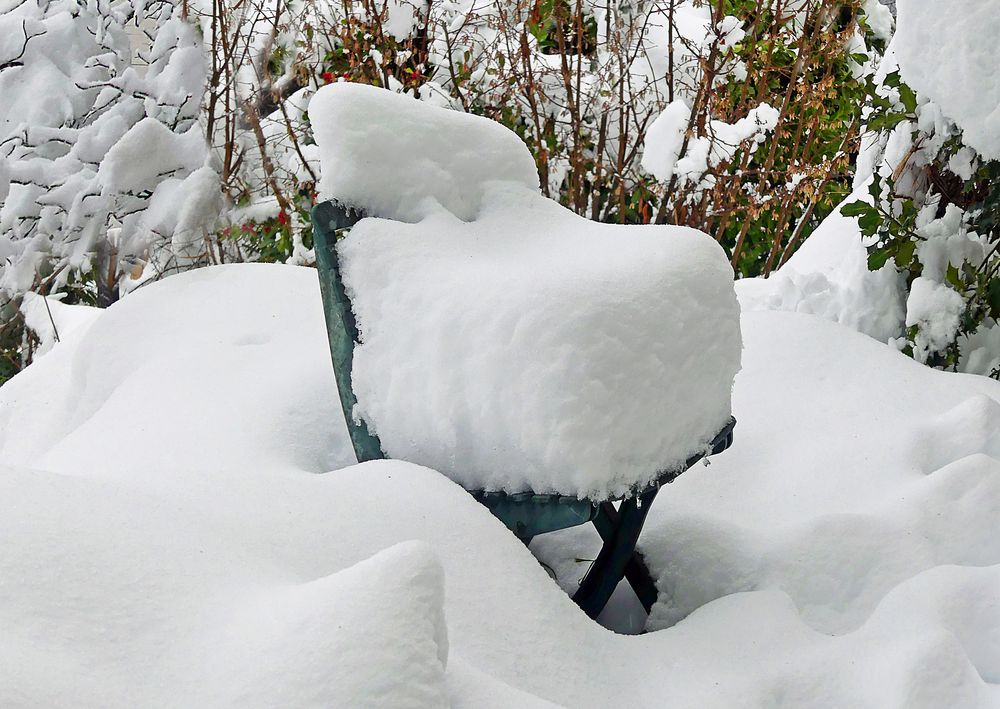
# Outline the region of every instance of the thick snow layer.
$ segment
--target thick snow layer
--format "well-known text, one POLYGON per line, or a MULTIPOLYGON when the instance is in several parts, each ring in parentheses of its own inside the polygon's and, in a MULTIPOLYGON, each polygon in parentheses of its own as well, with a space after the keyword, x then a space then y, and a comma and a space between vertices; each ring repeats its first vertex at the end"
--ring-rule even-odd
POLYGON ((646 484, 703 449, 729 419, 732 380, 739 368, 740 340, 732 273, 722 249, 704 234, 679 227, 626 227, 596 224, 539 195, 533 158, 515 134, 489 120, 436 107, 374 87, 338 83, 320 90, 309 106, 324 166, 323 196, 364 210, 368 215, 338 245, 344 282, 353 304, 362 343, 355 350, 353 385, 359 403, 353 415, 365 419, 389 456, 433 467, 470 489, 551 492, 604 499, 646 484))
POLYGON ((156 119, 147 117, 136 123, 108 151, 98 170, 98 176, 107 189, 117 191, 155 189, 163 175, 181 171, 192 172, 202 166, 206 158, 206 144, 201 128, 197 124, 184 133, 178 134, 156 119), (136 159, 141 155, 144 159, 136 159))
MULTIPOLYGON (((338 414, 314 272, 287 266, 237 265, 171 277, 128 296, 0 389, 0 693, 5 705, 54 707, 219 706, 587 707, 592 706, 811 709, 989 709, 1000 704, 1000 434, 1000 385, 984 378, 933 371, 862 335, 809 315, 777 312, 744 314, 745 354, 733 397, 739 425, 735 447, 663 490, 653 507, 641 544, 662 591, 646 636, 616 636, 585 618, 515 537, 458 486, 432 470, 395 460, 350 466, 349 445, 338 414)), ((539 554, 557 554, 578 578, 592 549, 583 534, 543 535, 532 544, 539 554)))
POLYGON ((899 0, 897 6, 897 28, 891 44, 902 77, 918 94, 938 104, 945 115, 955 121, 963 131, 963 141, 988 159, 1000 159, 1000 73, 996 70, 1000 62, 1000 0, 949 0, 946 13, 939 4, 922 0, 899 0))
POLYGON ((406 221, 417 221, 435 201, 461 219, 474 219, 480 208, 485 183, 494 180, 511 181, 537 191, 538 179, 535 164, 527 148, 515 134, 494 121, 456 111, 439 108, 401 94, 364 85, 343 82, 320 88, 309 104, 310 121, 319 147, 323 168, 319 196, 362 209, 372 215, 406 221))
POLYGON ((682 227, 626 227, 593 223, 523 188, 502 188, 489 192, 479 219, 468 223, 442 212, 415 225, 367 218, 338 243, 344 281, 353 303, 362 342, 355 350, 353 378, 359 413, 379 436, 389 457, 412 461, 444 472, 469 489, 531 490, 603 498, 649 482, 657 473, 674 469, 705 446, 730 418, 732 380, 739 368, 741 343, 731 269, 721 247, 702 233, 682 227))
POLYGON ((94 416, 97 411, 133 426, 126 436, 123 428, 112 450, 99 445, 81 466, 100 469, 104 456, 119 455, 130 458, 152 452, 175 470, 180 467, 216 466, 218 475, 228 471, 238 476, 249 467, 265 466, 269 460, 294 460, 296 468, 320 472, 349 459, 350 444, 327 434, 342 418, 328 358, 316 360, 314 350, 328 351, 314 270, 256 265, 197 271, 137 290, 91 323, 83 335, 64 347, 56 347, 39 362, 52 359, 44 388, 27 377, 17 377, 2 388, 4 402, 18 402, 18 409, 0 406, 0 461, 35 460, 42 448, 58 458, 57 438, 72 449, 96 435, 94 416), (166 447, 146 448, 154 428, 166 447), (234 368, 209 366, 235 358, 241 365, 234 368), (243 440, 248 431, 268 431, 268 436, 243 440), (197 406, 191 404, 192 391, 199 391, 197 406), (260 401, 272 401, 275 405, 261 408, 260 401), (235 317, 244 310, 253 317, 235 317))

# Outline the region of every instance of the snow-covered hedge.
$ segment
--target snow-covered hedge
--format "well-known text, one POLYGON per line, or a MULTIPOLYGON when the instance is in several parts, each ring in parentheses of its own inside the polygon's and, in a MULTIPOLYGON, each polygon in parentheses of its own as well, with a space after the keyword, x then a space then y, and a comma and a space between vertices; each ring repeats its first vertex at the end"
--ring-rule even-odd
POLYGON ((219 148, 226 193, 244 208, 231 214, 231 229, 270 236, 299 263, 309 262, 310 235, 303 206, 320 175, 305 107, 316 87, 342 79, 408 93, 434 104, 491 117, 516 131, 533 152, 543 191, 577 213, 597 221, 632 223, 681 223, 708 231, 728 248, 741 274, 768 273, 789 257, 848 188, 848 165, 857 145, 857 120, 865 78, 888 34, 888 11, 874 0, 809 0, 792 4, 738 1, 658 0, 647 3, 536 3, 524 0, 442 2, 351 0, 330 4, 306 0, 290 14, 263 4, 256 13, 239 3, 192 3, 192 15, 213 40, 214 67, 209 92, 213 144, 219 148))
POLYGON ((897 30, 873 88, 868 117, 873 133, 859 166, 858 181, 870 181, 864 198, 844 207, 844 214, 856 217, 869 249, 869 267, 877 271, 890 263, 906 277, 905 332, 897 333, 897 345, 921 362, 1000 377, 1000 148, 1000 53, 996 39, 1000 29, 1000 3, 975 0, 956 0, 945 14, 931 4, 908 0, 899 3, 897 30))

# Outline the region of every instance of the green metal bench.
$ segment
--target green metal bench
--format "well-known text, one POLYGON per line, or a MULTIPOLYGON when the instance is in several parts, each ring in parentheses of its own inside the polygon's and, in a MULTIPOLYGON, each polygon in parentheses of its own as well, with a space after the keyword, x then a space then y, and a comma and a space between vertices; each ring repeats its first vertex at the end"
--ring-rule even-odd
MULTIPOLYGON (((616 509, 612 500, 592 501, 564 495, 475 490, 468 491, 526 544, 537 535, 592 522, 603 541, 602 548, 572 598, 589 617, 597 618, 622 578, 627 579, 648 614, 656 600, 657 590, 641 555, 635 548, 647 514, 661 486, 671 482, 705 456, 702 452, 689 458, 681 468, 662 472, 652 483, 624 498, 616 509)), ((352 386, 353 353, 359 337, 351 302, 342 282, 336 246, 338 235, 358 222, 364 215, 328 201, 316 205, 312 212, 315 250, 330 348, 342 408, 358 463, 386 458, 379 439, 371 433, 363 420, 356 420, 352 413, 357 402, 352 386)), ((734 418, 712 440, 710 454, 722 453, 733 443, 734 418)))

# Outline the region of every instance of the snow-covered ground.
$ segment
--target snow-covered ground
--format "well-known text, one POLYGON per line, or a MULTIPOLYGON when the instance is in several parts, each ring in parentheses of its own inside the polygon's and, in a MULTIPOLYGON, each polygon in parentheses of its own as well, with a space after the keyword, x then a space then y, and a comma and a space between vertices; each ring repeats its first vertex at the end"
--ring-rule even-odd
MULTIPOLYGON (((96 317, 78 317, 57 345, 0 390, 0 701, 4 707, 265 706, 495 707, 566 706, 981 708, 1000 706, 1000 384, 987 378, 933 371, 866 336, 811 314, 749 311, 742 320, 745 349, 732 403, 739 422, 735 447, 666 488, 654 504, 641 544, 662 591, 644 636, 617 635, 586 619, 522 544, 457 485, 435 471, 398 461, 352 465, 330 368, 315 272, 290 266, 238 265, 191 272, 145 287, 96 317)), ((592 541, 585 532, 538 538, 532 548, 570 585, 592 541)))

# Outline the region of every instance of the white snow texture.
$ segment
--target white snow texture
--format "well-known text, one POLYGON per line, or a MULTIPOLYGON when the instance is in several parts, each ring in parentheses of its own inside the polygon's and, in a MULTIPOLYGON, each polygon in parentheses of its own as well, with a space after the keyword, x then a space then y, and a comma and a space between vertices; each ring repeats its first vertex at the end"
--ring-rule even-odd
MULTIPOLYGON (((733 398, 739 425, 734 448, 660 492, 640 544, 662 591, 645 636, 616 636, 585 618, 519 541, 462 489, 437 472, 397 460, 352 466, 350 445, 339 414, 315 272, 290 266, 233 265, 191 272, 143 287, 78 329, 0 391, 0 698, 12 707, 478 707, 605 706, 809 709, 988 709, 1000 702, 1000 541, 995 531, 1000 505, 1000 385, 985 378, 937 372, 844 327, 796 313, 753 313, 743 316, 746 353, 733 398)), ((578 534, 544 535, 535 542, 573 568, 559 583, 574 584, 595 546, 586 527, 578 534)))
POLYGON ((901 76, 914 91, 939 105, 944 114, 956 122, 963 131, 963 141, 987 159, 1000 159, 1000 46, 1000 0, 951 0, 944 5, 924 0, 898 0, 897 27, 892 46, 901 76))
POLYGON ((324 172, 364 175, 371 193, 363 195, 361 182, 351 184, 349 203, 371 206, 384 199, 400 205, 411 199, 410 181, 437 194, 437 185, 403 169, 398 186, 374 179, 403 165, 439 163, 454 171, 454 182, 444 181, 445 202, 467 206, 473 200, 453 198, 452 185, 476 189, 479 208, 472 221, 438 207, 414 225, 386 219, 364 219, 338 245, 344 282, 351 297, 362 341, 355 351, 353 378, 359 414, 379 437, 388 456, 433 467, 470 489, 551 492, 603 499, 646 484, 703 449, 730 418, 732 381, 738 369, 741 345, 732 270, 721 247, 702 232, 680 227, 628 227, 593 223, 543 197, 522 179, 488 181, 497 164, 471 158, 482 145, 502 164, 534 166, 523 144, 494 141, 498 127, 489 120, 465 116, 453 130, 455 113, 375 88, 344 85, 324 89, 326 100, 310 108, 324 156, 324 172), (413 123, 448 143, 406 142, 411 153, 373 155, 366 126, 381 124, 383 114, 399 125, 413 123))
POLYGON ((319 193, 321 199, 336 198, 341 204, 365 210, 369 214, 404 221, 418 221, 435 201, 463 221, 474 218, 482 203, 484 183, 491 180, 509 181, 537 190, 538 179, 534 161, 517 136, 500 124, 465 113, 442 109, 401 94, 357 84, 343 82, 323 87, 310 100, 309 112, 323 167, 319 193))

